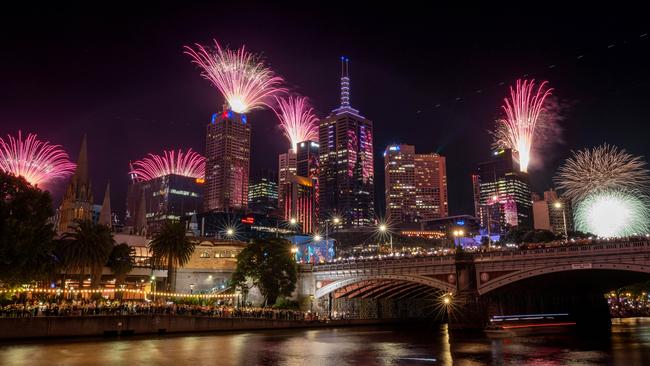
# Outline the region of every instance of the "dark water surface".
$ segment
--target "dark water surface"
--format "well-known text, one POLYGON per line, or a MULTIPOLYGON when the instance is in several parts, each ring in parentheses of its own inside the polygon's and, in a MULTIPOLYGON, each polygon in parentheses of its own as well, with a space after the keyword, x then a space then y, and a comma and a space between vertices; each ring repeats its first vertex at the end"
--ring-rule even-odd
POLYGON ((153 337, 134 337, 118 339, 69 339, 0 344, 0 366, 44 365, 288 365, 472 365, 650 365, 650 319, 628 319, 614 324, 610 332, 598 334, 593 333, 577 333, 547 336, 532 336, 498 340, 491 340, 480 334, 449 335, 444 325, 417 329, 406 327, 366 327, 309 330, 265 331, 238 333, 209 333, 153 337))

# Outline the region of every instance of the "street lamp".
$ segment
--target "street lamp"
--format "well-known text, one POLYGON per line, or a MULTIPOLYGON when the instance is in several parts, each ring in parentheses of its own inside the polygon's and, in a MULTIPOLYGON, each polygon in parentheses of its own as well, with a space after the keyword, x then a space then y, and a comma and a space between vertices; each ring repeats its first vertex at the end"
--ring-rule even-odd
POLYGON ((458 238, 463 236, 464 235, 464 231, 462 230, 454 230, 452 233, 454 237, 454 242, 456 246, 460 246, 460 244, 458 242, 459 239, 458 238))
POLYGON ((294 259, 297 263, 297 256, 298 250, 297 246, 293 245, 291 249, 291 253, 294 254, 294 259))
POLYGON ((563 203, 561 201, 557 201, 552 205, 557 209, 562 209, 563 225, 564 228, 565 242, 568 241, 568 236, 566 220, 566 214, 563 203))
POLYGON ((314 235, 313 240, 315 242, 319 242, 322 238, 319 234, 315 234, 317 235, 314 235))
POLYGON ((385 234, 387 233, 389 235, 390 241, 390 245, 391 253, 393 253, 393 240, 392 235, 388 230, 388 229, 387 225, 382 223, 383 224, 380 224, 378 228, 380 232, 380 233, 385 234))

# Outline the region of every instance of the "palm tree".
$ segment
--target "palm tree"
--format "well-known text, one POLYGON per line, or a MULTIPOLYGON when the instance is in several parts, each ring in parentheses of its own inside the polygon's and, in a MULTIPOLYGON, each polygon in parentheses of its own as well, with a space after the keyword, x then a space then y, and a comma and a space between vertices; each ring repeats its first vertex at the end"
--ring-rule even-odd
POLYGON ((101 272, 104 265, 106 264, 113 247, 114 241, 109 227, 100 224, 96 224, 89 220, 77 221, 73 232, 65 233, 62 237, 62 254, 66 270, 79 270, 80 286, 83 281, 86 269, 90 270, 92 276, 91 287, 98 287, 101 279, 101 272))
POLYGON ((165 281, 165 287, 167 291, 173 291, 175 286, 174 275, 175 268, 181 267, 189 261, 194 251, 195 243, 186 236, 185 226, 180 222, 174 222, 168 221, 163 226, 161 230, 148 245, 152 253, 152 264, 162 266, 166 264, 167 270, 167 277, 165 281))
POLYGON ((113 247, 108 260, 107 264, 115 276, 116 280, 116 288, 122 283, 133 268, 134 264, 132 255, 135 250, 128 245, 129 244, 123 243, 113 247))

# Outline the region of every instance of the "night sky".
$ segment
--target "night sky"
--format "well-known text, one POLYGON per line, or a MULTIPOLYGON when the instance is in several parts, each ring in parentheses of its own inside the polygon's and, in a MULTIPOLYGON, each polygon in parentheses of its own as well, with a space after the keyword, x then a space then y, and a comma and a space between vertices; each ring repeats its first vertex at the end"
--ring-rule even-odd
MULTIPOLYGON (((437 152, 447 157, 450 214, 473 213, 470 176, 477 164, 489 157, 491 139, 486 132, 493 125, 508 85, 521 76, 548 80, 563 111, 561 139, 543 152, 543 159, 529 169, 534 190, 541 192, 549 187, 555 170, 572 150, 609 142, 638 155, 650 156, 650 146, 647 142, 650 93, 650 38, 646 24, 606 8, 601 15, 550 7, 544 12, 505 13, 485 8, 427 9, 403 5, 398 9, 351 8, 341 4, 327 3, 316 9, 289 7, 211 5, 216 2, 184 6, 138 5, 120 6, 113 2, 91 8, 76 7, 4 9, 0 29, 3 38, 0 74, 0 133, 33 132, 54 143, 62 144, 75 161, 83 133, 88 133, 90 168, 96 202, 100 204, 106 182, 111 180, 113 209, 122 216, 126 197, 128 162, 167 148, 189 148, 204 153, 205 126, 224 100, 183 53, 184 44, 220 42, 236 48, 244 44, 252 51, 261 52, 271 66, 297 92, 309 97, 321 118, 338 105, 341 55, 349 56, 352 85, 351 104, 374 122, 377 207, 383 212, 383 150, 389 143, 413 143, 419 152, 437 152)), ((254 111, 249 116, 253 129, 251 173, 263 168, 277 169, 277 155, 289 147, 271 111, 254 111)), ((50 187, 59 203, 65 182, 50 187)))

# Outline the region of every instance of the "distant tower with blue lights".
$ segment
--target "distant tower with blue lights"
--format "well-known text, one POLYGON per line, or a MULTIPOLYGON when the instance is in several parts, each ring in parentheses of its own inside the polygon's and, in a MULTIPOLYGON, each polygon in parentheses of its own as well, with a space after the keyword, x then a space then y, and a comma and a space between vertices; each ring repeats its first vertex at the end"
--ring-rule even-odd
POLYGON ((319 218, 321 223, 332 220, 335 216, 340 219, 342 228, 349 228, 373 226, 375 218, 374 196, 373 126, 372 122, 360 114, 358 110, 351 107, 350 100, 351 85, 349 74, 349 58, 341 57, 340 105, 319 122, 319 218))
POLYGON ((210 122, 207 126, 205 158, 206 156, 206 169, 203 208, 205 212, 226 212, 246 210, 248 202, 251 138, 251 128, 246 115, 234 112, 225 106, 222 112, 213 114, 210 122))

